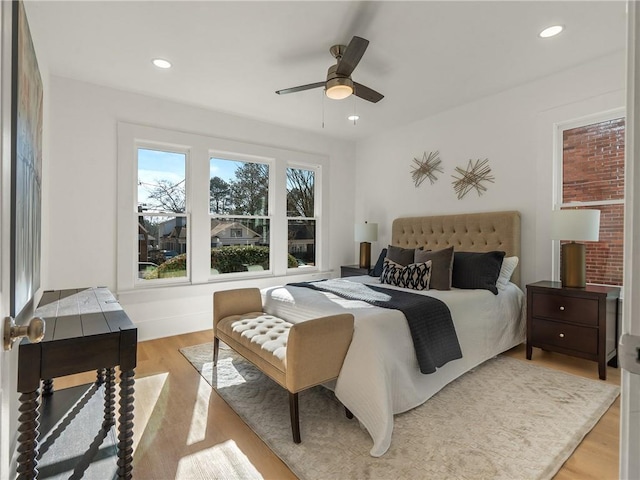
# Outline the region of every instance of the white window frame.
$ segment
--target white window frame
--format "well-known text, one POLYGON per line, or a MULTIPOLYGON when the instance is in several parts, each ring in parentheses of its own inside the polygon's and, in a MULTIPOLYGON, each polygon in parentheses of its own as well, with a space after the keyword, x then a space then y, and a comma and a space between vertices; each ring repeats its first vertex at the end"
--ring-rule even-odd
MULTIPOLYGON (((314 266, 304 267, 304 273, 311 272, 318 269, 320 262, 318 258, 321 250, 319 246, 317 237, 322 228, 322 206, 320 193, 322 188, 322 166, 317 164, 315 165, 304 164, 297 162, 291 162, 286 165, 286 169, 296 169, 314 171, 314 217, 289 217, 286 206, 286 174, 285 177, 285 210, 287 234, 288 239, 288 220, 315 220, 316 238, 313 240, 316 242, 315 249, 315 261, 314 266)), ((298 272, 298 268, 290 268, 287 272, 292 273, 298 272)))
MULTIPOLYGON (((618 108, 554 124, 554 135, 553 139, 554 149, 554 153, 553 164, 554 168, 553 183, 553 210, 559 210, 564 207, 594 207, 598 206, 620 204, 624 205, 626 199, 580 202, 563 203, 563 156, 564 152, 563 139, 563 131, 621 118, 626 118, 626 108, 618 108)), ((560 281, 560 240, 553 240, 552 257, 552 280, 556 281, 560 281)))
POLYGON ((213 282, 239 280, 262 276, 276 277, 297 274, 310 273, 314 270, 328 271, 329 223, 327 219, 329 195, 322 183, 322 175, 328 175, 329 158, 323 155, 249 143, 245 142, 140 125, 123 122, 118 122, 117 216, 116 221, 117 269, 116 273, 117 291, 124 292, 136 289, 202 284, 213 282), (232 273, 212 276, 210 270, 210 220, 209 197, 210 161, 212 157, 243 161, 270 162, 269 189, 270 249, 270 271, 232 273), (187 192, 186 209, 188 234, 187 257, 188 278, 139 281, 137 263, 138 254, 137 205, 137 147, 158 149, 166 151, 188 152, 187 157, 185 187, 187 192), (307 169, 316 169, 315 190, 316 232, 316 267, 298 270, 287 266, 288 245, 287 241, 286 168, 292 165, 307 169))
MULTIPOLYGON (((269 250, 270 254, 269 265, 269 269, 257 272, 251 272, 251 276, 267 276, 272 274, 274 270, 274 254, 277 249, 273 245, 274 238, 273 225, 274 215, 275 187, 274 174, 276 163, 276 159, 272 157, 242 154, 235 152, 215 150, 210 150, 207 160, 207 167, 210 168, 210 162, 211 158, 215 158, 223 160, 250 163, 260 163, 268 165, 269 169, 268 190, 268 210, 266 215, 247 215, 215 214, 211 213, 209 206, 210 189, 207 187, 207 209, 209 212, 209 226, 211 219, 265 219, 269 221, 269 250)), ((209 281, 222 281, 237 278, 246 278, 249 273, 245 272, 228 273, 212 275, 209 270, 209 281)), ((207 183, 209 183, 210 177, 209 174, 207 183)))
MULTIPOLYGON (((188 260, 190 256, 190 243, 191 237, 189 194, 189 188, 190 152, 188 147, 147 141, 135 141, 135 164, 136 180, 138 176, 138 149, 144 149, 172 153, 185 154, 185 209, 183 213, 163 211, 148 211, 138 212, 138 195, 137 180, 136 183, 134 205, 135 214, 134 221, 137 227, 139 216, 178 218, 184 218, 186 223, 187 233, 186 253, 187 257, 186 265, 187 269, 185 277, 181 277, 146 280, 141 279, 136 274, 135 285, 148 284, 160 285, 173 284, 184 284, 189 282, 190 278, 190 263, 188 260)), ((138 255, 138 243, 136 240, 136 258, 138 255)))

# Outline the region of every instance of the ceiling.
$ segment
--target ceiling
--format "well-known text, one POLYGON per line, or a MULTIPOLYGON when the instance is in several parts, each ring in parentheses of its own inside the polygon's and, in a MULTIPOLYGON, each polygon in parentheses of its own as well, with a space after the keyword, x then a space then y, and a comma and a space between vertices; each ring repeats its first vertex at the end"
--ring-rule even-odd
POLYGON ((26 9, 41 69, 55 75, 144 94, 350 140, 362 138, 566 69, 625 48, 625 1, 497 1, 329 2, 217 1, 67 1, 26 1, 26 9), (328 49, 338 43, 347 44, 355 34, 371 41, 352 78, 386 96, 376 105, 353 97, 338 101, 324 98, 321 88, 282 96, 274 94, 276 90, 325 80, 327 68, 335 62, 328 49), (557 23, 567 26, 563 34, 544 40, 536 36, 542 28, 557 23), (163 71, 150 63, 155 56, 171 60, 173 68, 163 71), (356 125, 346 119, 354 111, 361 116, 356 125))

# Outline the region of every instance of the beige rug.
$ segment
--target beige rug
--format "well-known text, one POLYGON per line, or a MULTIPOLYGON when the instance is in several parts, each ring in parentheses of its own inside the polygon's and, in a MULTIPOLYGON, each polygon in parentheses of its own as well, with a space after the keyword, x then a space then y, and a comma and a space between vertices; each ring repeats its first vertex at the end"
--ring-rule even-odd
POLYGON ((182 353, 241 417, 301 479, 466 479, 501 479, 510 480, 551 478, 617 397, 619 389, 603 382, 586 379, 507 357, 498 357, 483 364, 452 383, 420 407, 396 416, 391 448, 382 458, 371 457, 368 453, 372 445, 370 437, 355 419, 348 420, 341 405, 329 390, 319 386, 299 394, 302 444, 292 443, 287 392, 230 349, 221 349, 217 370, 212 367, 212 343, 181 349, 182 353))

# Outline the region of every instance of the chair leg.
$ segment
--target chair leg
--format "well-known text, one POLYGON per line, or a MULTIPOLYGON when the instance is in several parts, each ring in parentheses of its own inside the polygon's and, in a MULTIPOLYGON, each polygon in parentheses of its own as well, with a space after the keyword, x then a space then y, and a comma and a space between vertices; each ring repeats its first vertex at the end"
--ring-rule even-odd
POLYGON ((301 439, 299 423, 298 393, 293 393, 289 392, 289 404, 292 430, 293 438, 294 443, 301 443, 301 439))
POLYGON ((216 366, 217 364, 218 355, 219 351, 219 339, 216 337, 214 337, 213 348, 214 346, 213 355, 213 365, 216 366))
POLYGON ((348 419, 353 419, 354 417, 353 413, 346 407, 344 407, 345 409, 345 414, 348 419))

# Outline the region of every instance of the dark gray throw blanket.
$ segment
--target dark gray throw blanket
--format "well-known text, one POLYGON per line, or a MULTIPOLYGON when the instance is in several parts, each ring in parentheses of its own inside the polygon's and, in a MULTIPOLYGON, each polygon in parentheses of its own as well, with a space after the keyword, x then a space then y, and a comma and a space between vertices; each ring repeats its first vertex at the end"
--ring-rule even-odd
POLYGON ((304 287, 332 293, 347 299, 364 301, 375 306, 384 308, 397 309, 403 312, 408 322, 421 373, 426 374, 433 373, 440 367, 452 360, 463 358, 449 309, 444 302, 432 297, 347 281, 335 280, 322 280, 314 282, 289 283, 288 286, 304 287))

